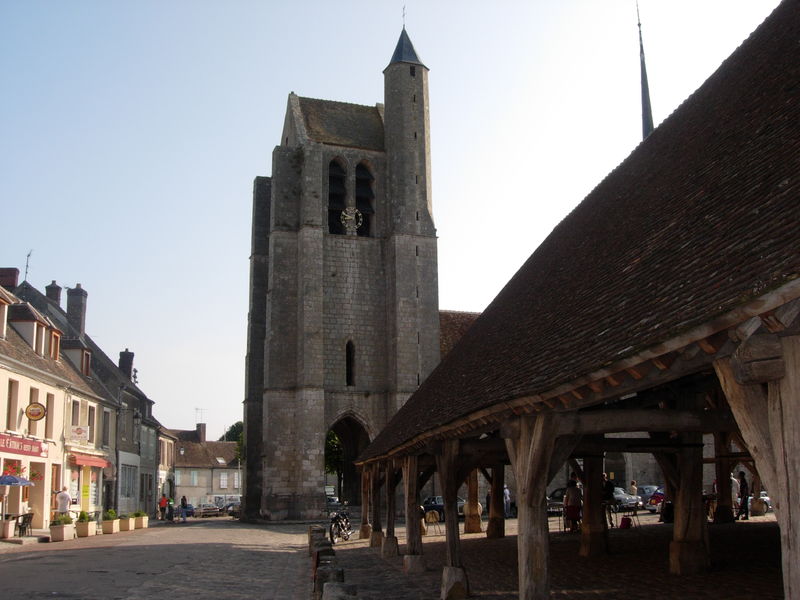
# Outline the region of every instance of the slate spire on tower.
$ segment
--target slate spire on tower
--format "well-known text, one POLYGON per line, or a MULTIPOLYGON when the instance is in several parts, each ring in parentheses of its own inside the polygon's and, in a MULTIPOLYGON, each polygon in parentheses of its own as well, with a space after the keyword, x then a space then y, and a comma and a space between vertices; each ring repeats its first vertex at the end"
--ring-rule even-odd
POLYGON ((404 27, 403 26, 397 45, 390 61, 390 64, 392 64, 401 62, 415 64, 425 66, 419 59, 411 41, 404 27))
POLYGON ((642 127, 643 139, 646 139, 654 129, 646 68, 641 29, 641 24, 639 16, 638 1, 637 4, 637 23, 639 32, 640 54, 641 86, 642 116, 642 127))

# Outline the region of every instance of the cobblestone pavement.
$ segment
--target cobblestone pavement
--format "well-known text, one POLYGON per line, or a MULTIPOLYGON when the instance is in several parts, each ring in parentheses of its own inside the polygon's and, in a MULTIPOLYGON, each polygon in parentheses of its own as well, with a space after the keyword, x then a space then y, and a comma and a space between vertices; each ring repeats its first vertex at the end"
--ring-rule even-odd
MULTIPOLYGON (((551 519, 551 598, 562 600, 639 598, 652 597, 671 599, 779 600, 783 598, 781 575, 779 529, 772 514, 745 522, 709 526, 712 566, 709 572, 693 576, 676 576, 668 574, 668 549, 672 534, 672 525, 658 524, 656 516, 641 516, 641 528, 610 531, 610 555, 589 560, 578 557, 579 535, 558 532, 556 519, 551 519)), ((346 582, 356 584, 373 598, 388 600, 432 600, 438 598, 445 555, 444 535, 423 537, 427 572, 402 580, 402 558, 383 560, 375 549, 369 549, 367 540, 356 540, 337 545, 337 560, 344 569, 346 582), (373 574, 382 571, 388 584, 382 587, 373 574)), ((516 520, 508 520, 506 530, 507 538, 490 540, 483 534, 462 535, 462 557, 469 580, 472 597, 496 600, 509 600, 517 598, 516 520)), ((405 541, 403 528, 399 528, 397 535, 402 549, 405 541)))
POLYGON ((20 546, 0 543, 0 598, 40 598, 153 600, 214 599, 251 599, 309 600, 310 594, 310 561, 307 551, 307 525, 248 525, 221 518, 191 521, 186 524, 157 524, 147 529, 46 544, 36 544, 20 546))
MULTIPOLYGON (((146 599, 265 599, 310 600, 310 559, 307 553, 307 524, 251 525, 224 519, 206 519, 178 525, 157 524, 149 529, 56 543, 19 546, 0 543, 0 598, 146 599)), ((612 599, 655 596, 667 599, 779 600, 783 598, 780 565, 779 531, 773 515, 727 525, 709 526, 713 568, 702 575, 683 577, 668 575, 668 550, 672 526, 657 523, 654 517, 642 517, 642 527, 629 530, 610 530, 610 555, 590 560, 577 557, 579 535, 558 532, 556 519, 551 519, 551 597, 559 600, 612 599)), ((402 572, 402 558, 382 559, 378 550, 369 548, 367 540, 352 540, 335 545, 338 565, 345 570, 345 580, 358 586, 359 598, 377 600, 435 600, 438 596, 445 551, 443 533, 423 537, 427 572, 411 577, 402 572)), ((517 597, 516 520, 509 520, 505 539, 488 540, 483 533, 462 536, 462 555, 474 598, 509 600, 517 597)), ((396 530, 402 551, 405 542, 403 526, 396 530)))

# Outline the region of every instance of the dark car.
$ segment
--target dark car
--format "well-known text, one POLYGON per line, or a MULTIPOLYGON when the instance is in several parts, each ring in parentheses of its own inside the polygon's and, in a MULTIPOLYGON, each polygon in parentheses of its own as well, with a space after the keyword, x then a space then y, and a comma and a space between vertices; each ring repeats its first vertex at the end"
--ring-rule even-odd
MULTIPOLYGON (((444 502, 442 496, 430 496, 425 498, 422 505, 425 513, 433 509, 438 512, 440 521, 444 521, 444 502)), ((463 516, 463 512, 465 500, 457 496, 457 510, 459 516, 463 516)))
POLYGON ((566 488, 555 488, 547 497, 547 511, 548 515, 557 515, 561 514, 564 508, 563 502, 566 491, 566 488))
POLYGON ((647 484, 638 486, 637 494, 641 497, 642 503, 646 506, 652 494, 658 490, 660 486, 652 485, 648 485, 647 484))
POLYGON ((184 510, 185 516, 188 517, 194 517, 195 515, 195 509, 193 505, 191 504, 187 504, 186 508, 184 510))
POLYGON ((652 513, 658 512, 661 505, 664 499, 664 492, 663 487, 658 487, 656 491, 652 493, 646 505, 645 504, 645 508, 652 513))
POLYGON ((240 514, 241 508, 241 503, 242 502, 238 501, 227 503, 222 509, 221 512, 230 516, 234 518, 238 518, 240 514))

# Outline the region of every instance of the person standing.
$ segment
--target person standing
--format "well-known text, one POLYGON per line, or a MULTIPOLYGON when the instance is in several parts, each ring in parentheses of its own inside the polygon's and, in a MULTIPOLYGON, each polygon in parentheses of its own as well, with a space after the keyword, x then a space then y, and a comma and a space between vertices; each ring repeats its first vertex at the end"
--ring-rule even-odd
POLYGON ((56 495, 57 509, 58 514, 61 515, 68 514, 70 503, 71 505, 71 497, 66 486, 64 486, 60 492, 56 495))
POLYGON ((162 521, 165 520, 167 507, 168 503, 168 499, 163 492, 159 501, 158 506, 159 506, 160 518, 162 521))
POLYGON ((185 495, 181 497, 180 503, 180 507, 182 522, 187 522, 188 503, 185 495))
POLYGON ((602 486, 603 502, 604 503, 609 527, 614 527, 614 521, 612 511, 616 503, 614 496, 614 485, 613 481, 608 479, 607 473, 602 473, 602 478, 603 482, 602 486))
POLYGON ((632 480, 630 483, 629 493, 633 496, 638 496, 638 489, 637 484, 635 480, 632 480))
POLYGON ((749 506, 748 502, 749 498, 749 488, 746 480, 744 471, 740 471, 738 479, 739 487, 739 508, 736 519, 749 520, 749 506))
POLYGON ((582 493, 577 484, 577 480, 570 479, 567 483, 566 491, 564 497, 564 507, 565 527, 569 527, 570 532, 578 532, 581 518, 582 497, 582 493))
POLYGON ((511 514, 511 494, 508 486, 504 484, 503 499, 504 497, 504 518, 510 518, 511 514))

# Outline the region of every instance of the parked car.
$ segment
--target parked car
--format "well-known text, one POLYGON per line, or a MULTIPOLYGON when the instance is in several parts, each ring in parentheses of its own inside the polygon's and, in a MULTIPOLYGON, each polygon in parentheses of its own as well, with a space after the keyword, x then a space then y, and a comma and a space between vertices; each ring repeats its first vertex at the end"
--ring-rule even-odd
MULTIPOLYGON (((760 493, 760 499, 766 503, 766 512, 772 511, 772 507, 770 498, 768 496, 766 491, 762 490, 760 493)), ((748 509, 750 509, 752 504, 753 496, 751 495, 748 499, 748 509)))
POLYGON ((641 498, 643 505, 647 505, 651 496, 655 491, 659 489, 659 486, 653 485, 639 485, 637 493, 641 498))
MULTIPOLYGON (((425 512, 432 510, 436 510, 439 514, 439 520, 444 522, 444 502, 442 496, 430 496, 425 498, 422 505, 425 512)), ((457 496, 457 509, 459 517, 463 516, 463 512, 465 500, 457 496)))
POLYGON ((634 496, 626 492, 623 488, 615 487, 614 490, 614 498, 616 502, 617 509, 622 510, 630 510, 642 508, 642 503, 641 499, 638 495, 634 496))
POLYGON ((235 501, 227 504, 222 508, 221 512, 235 518, 239 517, 241 509, 241 501, 235 501))
POLYGON ((659 511, 664 499, 664 491, 663 486, 659 486, 656 491, 652 493, 646 505, 645 506, 650 513, 655 513, 659 511))
POLYGON ((216 505, 212 503, 203 503, 194 509, 194 516, 199 517, 203 517, 220 516, 220 508, 216 505))
POLYGON ((326 498, 326 507, 328 512, 335 512, 341 509, 342 504, 337 496, 329 495, 326 498))
POLYGON ((563 509, 564 496, 566 492, 566 488, 555 488, 547 497, 547 511, 548 515, 560 515, 563 509))
POLYGON ((195 507, 191 504, 187 504, 187 506, 184 510, 186 518, 187 517, 194 517, 195 515, 195 507))

